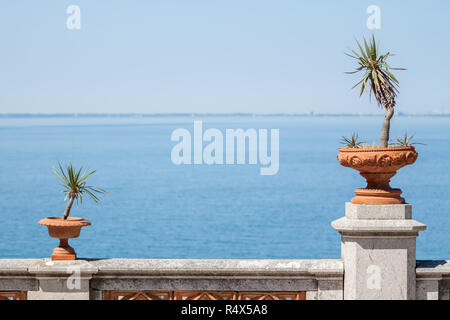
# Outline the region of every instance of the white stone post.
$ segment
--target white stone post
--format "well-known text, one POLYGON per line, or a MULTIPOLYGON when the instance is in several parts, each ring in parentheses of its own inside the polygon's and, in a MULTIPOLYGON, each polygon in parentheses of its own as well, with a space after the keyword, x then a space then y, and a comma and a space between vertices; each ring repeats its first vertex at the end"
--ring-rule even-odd
POLYGON ((28 300, 90 300, 90 287, 89 282, 93 274, 97 272, 98 268, 84 260, 60 261, 53 261, 49 259, 45 259, 29 266, 28 271, 35 276, 38 281, 38 291, 28 291, 28 300))
POLYGON ((416 238, 419 232, 426 229, 425 225, 412 219, 412 206, 408 204, 384 205, 361 205, 346 203, 346 213, 345 217, 332 222, 332 226, 341 233, 341 252, 344 263, 344 300, 373 300, 377 299, 386 300, 416 300, 416 238))

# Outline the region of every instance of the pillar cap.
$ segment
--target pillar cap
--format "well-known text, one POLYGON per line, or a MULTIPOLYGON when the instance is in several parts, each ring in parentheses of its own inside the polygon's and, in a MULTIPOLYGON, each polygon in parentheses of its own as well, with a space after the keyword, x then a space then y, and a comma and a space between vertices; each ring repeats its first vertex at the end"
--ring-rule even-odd
POLYGON ((384 235, 395 234, 399 233, 404 234, 418 234, 418 232, 426 229, 426 225, 412 219, 398 220, 385 220, 351 219, 344 217, 331 222, 332 227, 341 233, 350 235, 352 234, 365 235, 363 234, 374 235, 378 234, 384 235))

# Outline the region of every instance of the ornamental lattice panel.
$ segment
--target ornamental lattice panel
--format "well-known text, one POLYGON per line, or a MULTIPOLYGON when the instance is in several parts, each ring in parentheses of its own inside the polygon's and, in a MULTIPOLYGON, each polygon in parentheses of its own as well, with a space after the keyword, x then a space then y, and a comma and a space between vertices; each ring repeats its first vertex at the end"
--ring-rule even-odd
POLYGON ((201 291, 174 291, 173 294, 173 300, 236 300, 237 294, 236 292, 223 292, 201 291))
POLYGON ((214 291, 104 291, 104 300, 306 300, 306 292, 236 292, 214 291))
POLYGON ((240 293, 239 296, 239 300, 306 300, 306 292, 271 292, 267 293, 257 292, 249 292, 247 293, 240 293))
POLYGON ((104 300, 171 300, 171 293, 167 291, 104 291, 104 300))
POLYGON ((25 291, 2 291, 4 292, 0 292, 0 300, 27 300, 27 292, 25 291))

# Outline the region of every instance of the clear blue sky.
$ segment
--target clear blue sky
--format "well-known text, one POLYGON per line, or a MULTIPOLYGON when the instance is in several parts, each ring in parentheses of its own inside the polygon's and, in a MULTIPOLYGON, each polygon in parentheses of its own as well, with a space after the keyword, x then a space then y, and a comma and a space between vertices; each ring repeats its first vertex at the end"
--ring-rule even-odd
POLYGON ((449 54, 450 4, 449 0, 411 1, 372 1, 350 0, 345 1, 255 0, 151 0, 144 1, 82 0, 48 0, 30 1, 2 1, 0 8, 0 113, 59 113, 76 112, 113 113, 220 112, 297 113, 314 111, 331 113, 350 112, 379 112, 374 102, 358 97, 358 91, 348 91, 357 78, 343 73, 352 69, 355 62, 343 54, 348 45, 354 46, 354 37, 370 36, 372 32, 366 28, 367 7, 373 3, 381 7, 381 30, 375 30, 375 37, 381 40, 382 48, 398 54, 391 61, 392 65, 409 68, 397 74, 401 84, 397 110, 405 112, 450 112, 449 54), (71 3, 81 7, 81 30, 67 30, 66 25, 66 9, 71 3))

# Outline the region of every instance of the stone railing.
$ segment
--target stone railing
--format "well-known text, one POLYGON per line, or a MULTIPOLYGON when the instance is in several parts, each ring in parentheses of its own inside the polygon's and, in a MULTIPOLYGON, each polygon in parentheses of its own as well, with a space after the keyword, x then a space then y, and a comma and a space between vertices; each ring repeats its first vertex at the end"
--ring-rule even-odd
POLYGON ((152 300, 156 299, 171 300, 223 300, 296 300, 389 299, 450 300, 450 261, 416 261, 416 239, 420 232, 426 229, 425 225, 412 219, 412 205, 357 205, 346 203, 346 216, 333 222, 332 226, 341 234, 341 259, 329 260, 173 260, 147 259, 93 259, 69 261, 52 261, 48 259, 0 259, 0 299, 79 299, 152 300))
POLYGON ((181 260, 135 259, 80 260, 72 261, 52 261, 48 259, 6 259, 0 261, 0 292, 27 292, 28 299, 116 299, 124 297, 128 299, 259 299, 343 299, 343 264, 341 260, 181 260))
MULTIPOLYGON (((52 261, 48 259, 0 259, 0 297, 12 299, 89 299, 93 300, 110 299, 148 300, 159 299, 239 299, 338 300, 344 299, 344 265, 341 259, 331 260, 170 260, 148 259, 115 259, 60 261, 52 261)), ((449 299, 450 285, 450 261, 417 261, 416 299, 425 300, 449 299)))
POLYGON ((450 300, 450 261, 440 260, 433 261, 417 261, 416 270, 416 300, 450 300))

